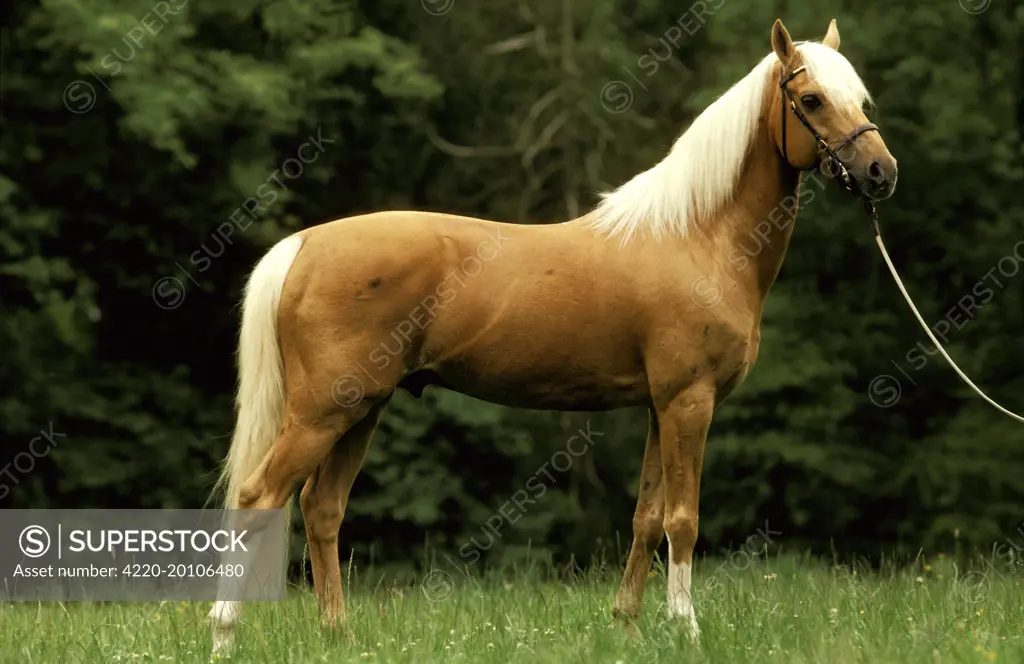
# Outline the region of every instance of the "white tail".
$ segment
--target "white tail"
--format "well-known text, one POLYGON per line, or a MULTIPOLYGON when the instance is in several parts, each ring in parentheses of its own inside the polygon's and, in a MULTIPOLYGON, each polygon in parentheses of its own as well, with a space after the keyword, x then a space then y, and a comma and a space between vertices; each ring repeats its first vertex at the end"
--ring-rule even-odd
MULTIPOLYGON (((259 467, 279 433, 283 423, 285 400, 284 367, 277 336, 277 322, 280 299, 286 277, 302 244, 301 236, 293 235, 277 243, 255 266, 244 288, 238 352, 238 390, 236 398, 237 421, 229 451, 215 489, 226 488, 225 505, 226 509, 238 509, 240 492, 244 483, 259 467)), ((233 642, 234 624, 241 614, 241 602, 218 599, 208 615, 213 624, 213 653, 227 654, 233 642)), ((250 560, 250 569, 260 569, 263 564, 250 560)), ((286 516, 290 513, 290 503, 284 506, 286 516)), ((250 554, 255 558, 260 552, 250 554)))
POLYGON ((255 266, 246 284, 243 297, 241 329, 238 350, 238 389, 236 401, 237 421, 230 447, 217 488, 226 487, 225 508, 238 509, 241 486, 257 469, 279 433, 283 422, 285 395, 283 364, 277 337, 278 308, 285 279, 302 244, 301 236, 292 235, 276 244, 255 266))

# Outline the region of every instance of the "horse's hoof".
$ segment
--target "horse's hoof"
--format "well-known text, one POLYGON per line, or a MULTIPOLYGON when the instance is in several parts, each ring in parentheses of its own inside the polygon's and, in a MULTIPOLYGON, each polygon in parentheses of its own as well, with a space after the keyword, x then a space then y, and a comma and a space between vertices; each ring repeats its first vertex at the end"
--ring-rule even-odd
POLYGON ((695 616, 691 614, 691 615, 679 618, 682 630, 695 645, 699 645, 700 641, 700 631, 695 616))
POLYGON ((320 629, 336 637, 351 643, 355 643, 355 638, 353 633, 344 617, 321 616, 319 620, 319 625, 320 629))
POLYGON ((617 609, 613 609, 613 619, 623 627, 627 634, 642 639, 643 635, 639 627, 639 615, 628 613, 617 609))
POLYGON ((211 662, 217 661, 230 658, 234 640, 234 633, 233 629, 215 628, 212 634, 211 662))
POLYGON ((681 631, 695 644, 699 644, 700 640, 700 633, 695 614, 691 606, 688 610, 681 614, 670 612, 668 618, 669 622, 674 622, 681 631))

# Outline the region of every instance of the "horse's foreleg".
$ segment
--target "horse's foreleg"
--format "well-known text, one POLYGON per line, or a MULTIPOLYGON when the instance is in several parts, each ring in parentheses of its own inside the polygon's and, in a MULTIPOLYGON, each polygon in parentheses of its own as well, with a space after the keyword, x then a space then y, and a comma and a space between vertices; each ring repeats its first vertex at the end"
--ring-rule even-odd
POLYGON ((375 406, 367 415, 344 434, 314 473, 308 478, 300 496, 309 547, 314 587, 322 612, 321 623, 327 626, 342 626, 345 621, 345 608, 338 551, 339 529, 345 513, 351 488, 362 465, 374 431, 388 400, 375 406))
POLYGON ((652 409, 642 468, 637 502, 633 520, 633 540, 625 570, 614 602, 613 615, 629 622, 639 617, 647 579, 654 555, 664 536, 664 498, 662 478, 662 464, 658 422, 656 414, 652 409))
POLYGON ((700 476, 706 437, 714 408, 714 389, 703 385, 694 385, 677 395, 657 412, 660 432, 665 502, 664 528, 669 540, 669 567, 667 597, 669 617, 679 618, 695 641, 700 636, 691 597, 691 575, 692 555, 698 532, 698 507, 700 476))

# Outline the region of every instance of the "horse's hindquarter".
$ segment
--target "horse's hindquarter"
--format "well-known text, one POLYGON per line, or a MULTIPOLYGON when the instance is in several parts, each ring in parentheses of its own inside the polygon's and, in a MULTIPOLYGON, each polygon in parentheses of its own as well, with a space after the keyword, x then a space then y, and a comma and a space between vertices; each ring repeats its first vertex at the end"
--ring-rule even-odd
POLYGON ((317 368, 319 384, 333 376, 353 375, 382 394, 394 389, 407 374, 419 385, 437 383, 481 399, 523 408, 604 409, 648 402, 649 391, 640 346, 640 311, 624 252, 571 224, 540 226, 504 224, 439 214, 394 212, 349 219, 310 229, 286 286, 281 308, 282 346, 289 342, 300 345, 303 367, 331 366, 329 373, 317 368), (299 334, 286 335, 289 322, 299 334))

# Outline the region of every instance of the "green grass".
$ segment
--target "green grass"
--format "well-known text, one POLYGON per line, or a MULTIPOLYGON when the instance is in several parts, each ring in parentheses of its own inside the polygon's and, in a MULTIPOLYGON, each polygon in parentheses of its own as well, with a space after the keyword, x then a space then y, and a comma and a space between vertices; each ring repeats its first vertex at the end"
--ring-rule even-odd
MULTIPOLYGON (((525 662, 579 663, 688 662, 895 662, 1024 662, 1024 585, 1020 576, 991 568, 984 579, 974 574, 957 583, 949 559, 920 562, 911 570, 868 573, 790 558, 754 561, 749 567, 718 560, 699 561, 695 570, 695 599, 702 635, 699 647, 689 644, 664 616, 665 575, 660 570, 650 579, 639 639, 612 622, 610 609, 618 578, 615 570, 599 569, 565 583, 528 580, 526 574, 468 580, 453 570, 451 594, 438 602, 428 599, 420 586, 391 587, 356 578, 348 597, 350 636, 320 630, 315 598, 305 589, 283 603, 247 604, 231 662, 525 662)), ((167 604, 12 604, 0 607, 0 661, 23 663, 104 662, 209 662, 208 602, 167 604)), ((444 596, 450 587, 438 582, 430 587, 434 597, 444 596)))

